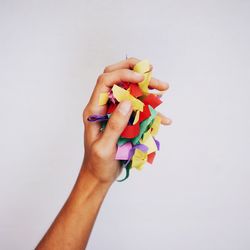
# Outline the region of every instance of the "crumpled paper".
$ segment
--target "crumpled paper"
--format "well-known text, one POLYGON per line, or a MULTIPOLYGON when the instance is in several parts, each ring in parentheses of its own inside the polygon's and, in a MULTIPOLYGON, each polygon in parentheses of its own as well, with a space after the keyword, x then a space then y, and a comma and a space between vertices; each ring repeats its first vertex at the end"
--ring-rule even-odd
POLYGON ((141 170, 147 162, 152 164, 155 157, 156 153, 160 148, 160 142, 155 139, 162 119, 157 114, 155 108, 159 106, 162 102, 159 96, 149 92, 149 84, 152 73, 150 69, 150 65, 148 60, 142 60, 135 65, 133 69, 136 72, 144 75, 144 80, 137 84, 124 82, 114 85, 109 93, 100 93, 98 105, 107 105, 107 113, 104 115, 95 114, 88 117, 88 121, 93 122, 101 122, 103 130, 104 129, 109 119, 119 102, 126 100, 128 100, 132 103, 133 112, 126 127, 122 133, 117 143, 117 150, 115 159, 120 160, 122 165, 126 170, 126 174, 123 179, 117 181, 123 181, 129 177, 130 171, 133 168, 141 170))

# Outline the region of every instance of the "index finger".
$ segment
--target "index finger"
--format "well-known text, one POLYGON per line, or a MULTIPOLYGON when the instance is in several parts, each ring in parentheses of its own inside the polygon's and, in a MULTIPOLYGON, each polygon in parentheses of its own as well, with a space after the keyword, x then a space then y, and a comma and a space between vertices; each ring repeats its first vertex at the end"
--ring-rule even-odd
POLYGON ((125 60, 123 60, 117 63, 110 65, 106 67, 105 66, 104 73, 109 73, 116 70, 121 69, 131 69, 131 71, 134 67, 140 60, 136 58, 132 57, 129 58, 125 60))
MULTIPOLYGON (((115 64, 107 66, 104 70, 104 73, 108 73, 112 72, 116 70, 123 69, 129 69, 133 70, 134 67, 140 60, 136 58, 132 57, 125 60, 123 60, 115 64)), ((169 84, 168 83, 152 77, 149 83, 149 88, 154 89, 161 91, 167 90, 169 88, 169 84)), ((150 71, 154 68, 152 67, 154 66, 150 65, 150 71)))

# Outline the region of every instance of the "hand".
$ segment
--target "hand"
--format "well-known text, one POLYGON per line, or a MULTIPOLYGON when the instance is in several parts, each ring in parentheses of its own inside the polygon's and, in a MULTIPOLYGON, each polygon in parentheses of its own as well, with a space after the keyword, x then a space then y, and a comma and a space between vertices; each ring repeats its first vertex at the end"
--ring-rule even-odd
MULTIPOLYGON (((93 114, 105 114, 107 106, 98 106, 98 102, 100 93, 109 91, 115 83, 125 82, 138 83, 143 80, 143 76, 131 70, 139 60, 131 58, 110 66, 105 69, 103 74, 99 76, 95 87, 89 102, 83 112, 83 119, 85 127, 84 136, 85 155, 81 169, 76 182, 66 202, 54 221, 36 248, 37 249, 65 249, 65 247, 71 249, 85 249, 98 212, 111 184, 117 178, 121 171, 120 162, 115 159, 117 141, 120 135, 126 126, 132 112, 131 104, 127 101, 121 102, 111 116, 104 131, 100 131, 100 124, 87 122, 87 118, 93 114)), ((162 91, 167 90, 169 85, 153 78, 150 83, 150 87, 162 91)), ((163 124, 170 124, 170 120, 161 114, 163 124)))
MULTIPOLYGON (((140 83, 144 79, 143 75, 137 73, 132 70, 135 65, 139 60, 135 58, 130 58, 116 64, 106 67, 103 74, 100 75, 97 82, 89 102, 83 112, 83 121, 85 126, 84 137, 84 142, 85 152, 82 170, 90 172, 98 181, 111 184, 119 175, 121 171, 121 166, 119 161, 115 159, 117 141, 120 135, 126 126, 132 112, 131 102, 127 101, 121 102, 111 116, 104 131, 100 131, 101 127, 99 123, 90 123, 87 119, 90 115, 97 114, 105 114, 107 107, 105 106, 99 106, 98 103, 100 93, 109 92, 113 85, 122 82, 140 83)), ((168 84, 154 78, 152 78, 148 87, 161 91, 165 91, 169 88, 168 84)), ((162 119, 162 124, 167 125, 171 123, 171 120, 159 113, 162 119)))

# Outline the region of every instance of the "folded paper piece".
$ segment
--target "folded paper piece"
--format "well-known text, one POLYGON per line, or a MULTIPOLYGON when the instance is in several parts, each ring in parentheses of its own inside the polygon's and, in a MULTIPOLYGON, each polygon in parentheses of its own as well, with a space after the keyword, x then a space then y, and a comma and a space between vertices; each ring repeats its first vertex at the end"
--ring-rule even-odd
POLYGON ((161 104, 162 102, 158 96, 154 94, 150 94, 146 96, 143 100, 144 104, 150 105, 151 107, 155 108, 161 104))
POLYGON ((117 85, 114 85, 112 89, 113 94, 117 101, 119 102, 127 100, 131 101, 133 109, 133 110, 137 111, 135 110, 143 111, 143 109, 144 103, 138 99, 131 95, 129 91, 122 88, 117 85))
POLYGON ((130 155, 129 153, 132 148, 132 143, 130 142, 125 143, 124 145, 120 146, 119 145, 117 150, 115 159, 120 160, 128 160, 130 155))
POLYGON ((132 95, 137 98, 143 95, 142 91, 138 85, 133 83, 132 82, 129 88, 129 90, 131 94, 132 95))
POLYGON ((102 105, 104 105, 108 102, 109 98, 109 94, 107 93, 101 93, 99 97, 99 103, 97 104, 102 105))
POLYGON ((144 80, 137 84, 133 83, 123 82, 114 85, 108 93, 100 93, 98 104, 101 105, 106 105, 107 109, 106 114, 104 115, 95 114, 88 117, 88 121, 93 122, 101 122, 102 129, 104 129, 110 117, 116 108, 119 102, 126 100, 130 101, 133 108, 133 112, 126 127, 122 133, 117 143, 117 149, 115 159, 121 161, 122 165, 126 171, 126 175, 121 181, 128 179, 131 168, 142 169, 146 162, 152 164, 157 152, 160 148, 160 142, 154 138, 158 132, 161 121, 161 117, 157 115, 155 108, 159 106, 162 102, 159 96, 149 92, 149 85, 152 73, 150 64, 149 64, 148 60, 143 60, 136 64, 133 70, 136 72, 144 75, 144 80))
POLYGON ((140 128, 139 123, 137 123, 133 125, 127 125, 127 126, 124 130, 121 135, 121 137, 126 138, 127 138, 131 139, 136 137, 140 132, 140 128))
POLYGON ((147 94, 148 92, 149 80, 150 82, 151 76, 151 72, 150 70, 151 68, 148 60, 143 60, 141 61, 135 65, 134 70, 135 72, 140 73, 144 75, 144 79, 143 81, 139 83, 139 86, 144 93, 147 94))
POLYGON ((156 155, 156 153, 154 152, 149 154, 148 154, 147 158, 147 162, 151 164, 152 164, 156 155))
POLYGON ((137 168, 135 169, 141 170, 143 166, 147 160, 147 152, 144 152, 138 149, 135 149, 135 152, 132 158, 132 167, 137 168))
POLYGON ((107 121, 109 118, 109 116, 107 115, 92 115, 88 117, 87 120, 91 122, 94 122, 99 121, 99 122, 103 121, 107 121))
POLYGON ((154 136, 158 133, 159 127, 160 127, 161 119, 159 116, 156 116, 153 123, 152 122, 151 131, 151 135, 154 136))

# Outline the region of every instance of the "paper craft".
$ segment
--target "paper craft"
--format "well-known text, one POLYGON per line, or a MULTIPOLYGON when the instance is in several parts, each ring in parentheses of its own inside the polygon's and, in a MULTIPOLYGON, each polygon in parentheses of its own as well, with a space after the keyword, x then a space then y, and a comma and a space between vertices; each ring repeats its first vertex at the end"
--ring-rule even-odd
POLYGON ((101 93, 99 97, 99 103, 97 104, 102 105, 104 105, 108 102, 109 98, 109 94, 107 93, 101 93))
POLYGON ((144 93, 147 94, 148 92, 149 80, 150 82, 151 76, 150 65, 148 60, 143 60, 141 61, 135 65, 134 70, 135 72, 140 73, 144 75, 144 79, 143 81, 139 83, 139 86, 144 93))
POLYGON ((137 98, 143 95, 143 93, 139 86, 137 84, 131 83, 130 88, 129 86, 129 90, 131 94, 132 95, 137 98))
POLYGON ((135 110, 143 111, 143 109, 144 103, 138 99, 131 95, 129 91, 122 88, 116 85, 114 85, 112 89, 113 94, 117 101, 119 102, 127 100, 131 101, 133 109, 133 110, 137 111, 135 110))
POLYGON ((132 143, 128 142, 124 144, 125 145, 120 146, 119 145, 117 150, 115 159, 120 160, 127 160, 129 157, 129 153, 132 148, 132 143))
POLYGON ((153 163, 156 153, 154 152, 147 155, 147 162, 151 164, 153 163))
POLYGON ((121 137, 126 138, 127 138, 131 139, 137 137, 140 132, 140 127, 138 121, 136 124, 132 125, 127 125, 127 126, 124 130, 121 135, 121 137))
POLYGON ((122 133, 117 143, 117 149, 115 159, 120 160, 122 165, 126 170, 126 174, 124 178, 118 181, 123 181, 129 177, 130 171, 133 168, 140 170, 142 169, 146 162, 152 164, 156 155, 156 153, 160 148, 160 143, 155 138, 160 126, 161 120, 160 116, 157 115, 155 108, 159 106, 162 102, 158 95, 149 92, 149 85, 152 73, 150 64, 149 64, 148 60, 142 60, 134 66, 134 71, 144 75, 144 80, 138 84, 125 82, 122 82, 113 86, 111 90, 107 93, 100 93, 98 105, 107 105, 107 110, 105 115, 94 114, 88 117, 88 121, 93 122, 101 122, 102 126, 102 129, 104 129, 110 117, 116 108, 119 102, 126 100, 130 101, 133 108, 133 112, 126 127, 122 133))
POLYGON ((149 105, 154 108, 155 108, 161 104, 162 102, 158 96, 153 94, 151 94, 147 95, 143 100, 143 103, 149 105))

